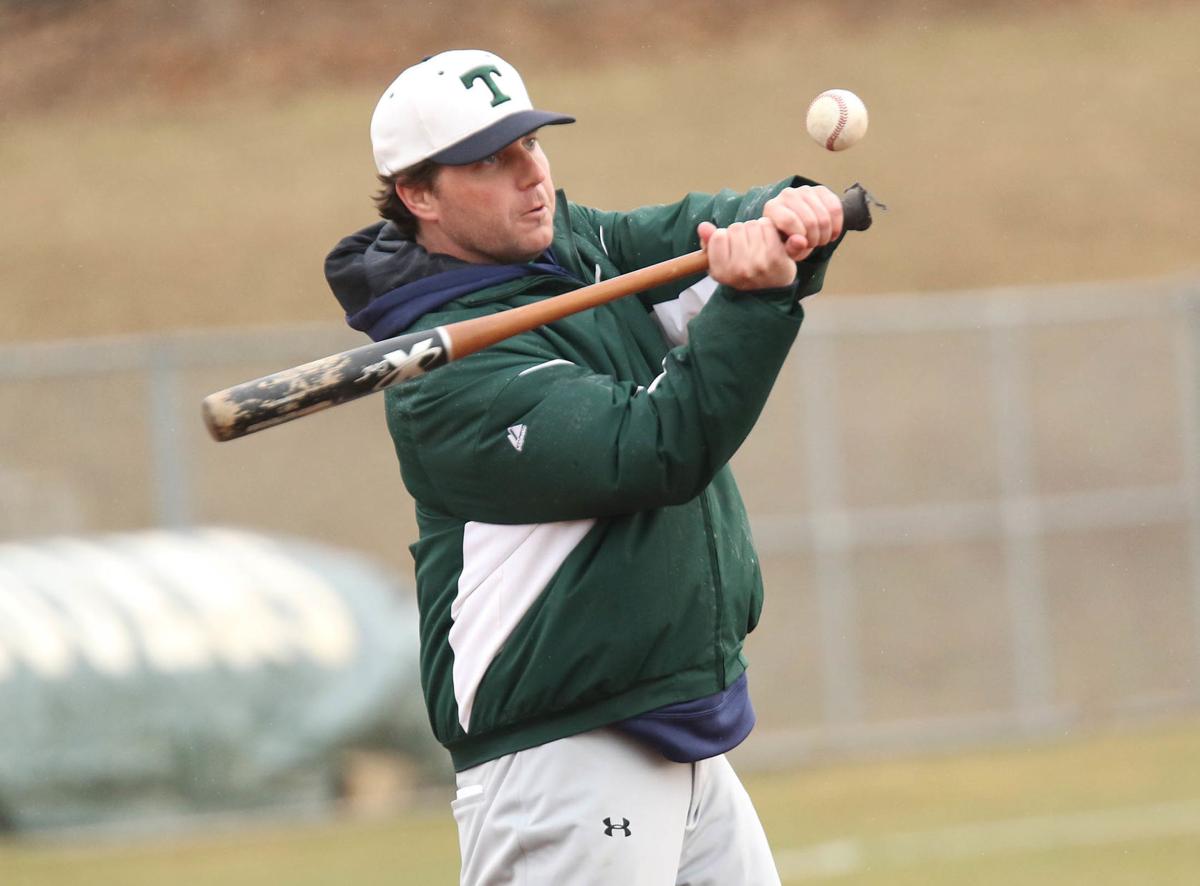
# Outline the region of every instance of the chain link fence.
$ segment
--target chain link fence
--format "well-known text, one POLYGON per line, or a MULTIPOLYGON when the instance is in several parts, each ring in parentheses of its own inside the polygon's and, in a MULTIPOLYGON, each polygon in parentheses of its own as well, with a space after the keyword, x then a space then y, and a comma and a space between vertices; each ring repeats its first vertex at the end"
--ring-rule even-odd
MULTIPOLYGON (((792 761, 812 753, 1046 734, 1078 724, 1200 708, 1200 280, 1173 280, 887 297, 818 297, 760 425, 733 463, 754 522, 767 581, 765 615, 748 648, 760 728, 744 754, 755 762, 792 761)), ((0 346, 0 536, 0 540, 160 526, 225 525, 289 534, 358 549, 411 577, 407 546, 416 530, 383 423, 382 398, 370 398, 220 446, 207 439, 199 416, 199 400, 212 390, 363 343, 354 333, 331 326, 0 346)))

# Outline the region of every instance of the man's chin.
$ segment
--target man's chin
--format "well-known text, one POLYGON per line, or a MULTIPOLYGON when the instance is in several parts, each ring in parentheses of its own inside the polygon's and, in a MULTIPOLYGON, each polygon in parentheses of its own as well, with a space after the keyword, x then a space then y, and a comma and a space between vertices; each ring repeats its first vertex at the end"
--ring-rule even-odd
POLYGON ((553 240, 552 232, 547 236, 531 242, 527 245, 523 244, 525 251, 522 251, 521 257, 514 259, 515 262, 528 262, 534 260, 545 252, 550 246, 553 240))

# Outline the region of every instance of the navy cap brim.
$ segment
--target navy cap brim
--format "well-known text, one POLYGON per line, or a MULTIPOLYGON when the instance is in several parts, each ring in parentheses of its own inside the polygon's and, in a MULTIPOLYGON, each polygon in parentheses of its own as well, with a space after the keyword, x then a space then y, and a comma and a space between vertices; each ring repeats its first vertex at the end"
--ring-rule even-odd
POLYGON ((497 152, 509 144, 543 126, 571 123, 575 122, 575 118, 566 115, 536 110, 526 110, 517 112, 433 155, 428 159, 444 165, 464 165, 477 162, 497 152))

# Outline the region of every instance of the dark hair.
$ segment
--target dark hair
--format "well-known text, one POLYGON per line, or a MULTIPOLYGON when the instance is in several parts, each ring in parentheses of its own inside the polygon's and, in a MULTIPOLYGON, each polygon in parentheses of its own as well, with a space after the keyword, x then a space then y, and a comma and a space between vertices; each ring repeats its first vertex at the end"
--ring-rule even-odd
POLYGON ((433 187, 441 165, 431 160, 426 160, 389 175, 379 175, 378 180, 382 189, 374 195, 374 202, 381 217, 392 222, 398 229, 405 239, 415 239, 419 228, 419 221, 411 212, 396 192, 396 185, 433 187))

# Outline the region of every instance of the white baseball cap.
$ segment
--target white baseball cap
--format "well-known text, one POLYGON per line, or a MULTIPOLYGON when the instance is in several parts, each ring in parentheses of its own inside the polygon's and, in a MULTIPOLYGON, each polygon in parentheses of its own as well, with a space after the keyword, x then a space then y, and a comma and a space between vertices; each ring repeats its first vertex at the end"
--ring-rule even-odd
POLYGON ((573 117, 534 109, 517 69, 492 53, 479 50, 453 50, 434 55, 403 71, 384 92, 372 114, 371 137, 376 168, 386 176, 428 159, 445 165, 463 165, 479 161, 541 126, 575 122, 573 117))

